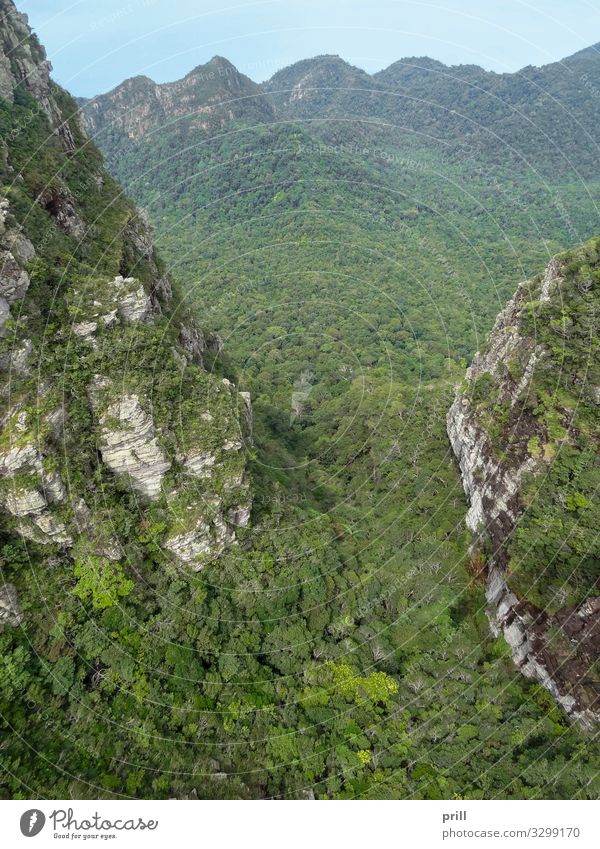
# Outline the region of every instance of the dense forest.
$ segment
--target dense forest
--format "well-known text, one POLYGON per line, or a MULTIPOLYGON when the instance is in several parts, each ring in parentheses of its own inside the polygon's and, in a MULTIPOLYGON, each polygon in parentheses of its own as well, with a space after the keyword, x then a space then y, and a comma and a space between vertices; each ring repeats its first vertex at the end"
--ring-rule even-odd
MULTIPOLYGON (((18 84, 0 100, 2 194, 9 202, 7 226, 36 249, 21 262, 31 284, 4 324, 2 455, 41 442, 42 480, 57 471, 65 482, 66 502, 49 508, 74 543, 23 532, 25 519, 9 511, 11 493, 31 491, 33 473, 2 474, 1 577, 18 595, 20 612, 0 626, 0 795, 5 798, 598 798, 598 737, 570 720, 546 689, 518 673, 504 639, 492 636, 486 612, 484 565, 464 521, 467 503, 446 430, 446 415, 465 370, 517 283, 542 271, 551 256, 597 232, 596 126, 581 75, 600 76, 600 61, 594 52, 512 78, 412 59, 370 78, 331 56, 287 69, 260 88, 219 58, 186 77, 186 101, 143 78, 126 82, 118 93, 78 105, 52 82, 21 74, 23 64, 43 62, 43 52, 6 0, 1 0, 4 55, 18 84), (106 463, 122 394, 139 398, 154 422, 151 447, 166 467, 154 501, 106 463), (169 544, 205 524, 211 545, 204 560, 171 556, 169 544), (111 280, 134 281, 119 303, 119 325, 101 321, 111 280), (150 227, 112 178, 149 212, 163 261, 147 245, 150 227), (140 284, 154 316, 124 320, 140 284), (58 406, 67 410, 66 423, 51 434, 47 415, 58 406), (413 85, 413 110, 390 94, 413 85), (26 338, 31 346, 28 369, 15 356, 26 338), (252 399, 253 421, 244 423, 247 391, 252 399), (479 116, 476 133, 464 134, 473 112, 479 116)), ((528 507, 514 539, 512 585, 533 603, 551 610, 558 584, 575 604, 593 594, 598 578, 597 511, 584 512, 597 490, 597 413, 590 398, 578 418, 581 442, 567 447, 540 498, 529 481, 528 507), (583 510, 575 551, 557 561, 547 552, 583 510), (573 468, 577 475, 565 505, 556 494, 573 468), (548 581, 536 579, 543 558, 553 561, 548 581), (538 521, 550 516, 550 537, 538 521)), ((600 277, 596 248, 570 255, 572 278, 588 287, 586 298, 549 304, 540 329, 533 307, 530 317, 545 346, 568 340, 563 405, 579 380, 598 383, 597 350, 587 345, 600 277)), ((547 376, 537 373, 537 401, 557 441, 564 437, 547 376)), ((473 390, 481 418, 498 420, 491 383, 483 379, 473 390)))

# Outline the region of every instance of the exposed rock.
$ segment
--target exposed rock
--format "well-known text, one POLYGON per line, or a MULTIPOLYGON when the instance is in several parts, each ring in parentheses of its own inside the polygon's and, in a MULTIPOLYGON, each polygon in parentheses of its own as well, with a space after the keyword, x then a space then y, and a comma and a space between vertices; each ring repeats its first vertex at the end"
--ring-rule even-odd
POLYGON ((6 198, 0 199, 0 237, 4 237, 6 230, 6 225, 7 219, 9 212, 9 202, 6 198))
MULTIPOLYGON (((0 203, 0 339, 5 333, 4 326, 10 317, 10 305, 24 297, 29 287, 30 279, 23 266, 35 256, 35 252, 30 241, 20 233, 20 228, 16 227, 9 229, 9 202, 4 198, 0 203)), ((20 364, 23 358, 14 357, 4 357, 0 363, 0 368, 7 368, 11 366, 11 358, 13 368, 19 371, 19 365, 14 365, 17 360, 20 364)))
POLYGON ((137 395, 133 394, 125 396, 109 405, 100 420, 102 426, 100 444, 102 459, 115 474, 124 474, 128 476, 134 489, 142 495, 152 500, 159 498, 163 478, 171 465, 162 452, 155 434, 152 416, 144 410, 137 395))
POLYGON ((238 392, 243 404, 242 411, 242 429, 244 437, 249 445, 253 445, 253 416, 251 396, 249 392, 238 392))
POLYGON ((50 73, 51 67, 44 50, 29 30, 27 16, 17 11, 12 2, 3 2, 1 7, 2 17, 2 26, 0 34, 0 92, 5 99, 13 100, 17 89, 25 90, 35 98, 47 115, 53 127, 62 124, 62 118, 51 93, 50 73))
POLYGON ((248 504, 239 506, 238 508, 229 511, 228 517, 231 524, 237 527, 245 528, 249 526, 252 506, 250 502, 248 504))
POLYGON ((115 309, 108 313, 101 316, 100 319, 106 327, 111 327, 118 323, 118 319, 117 314, 119 310, 115 309))
POLYGON ((196 477, 201 478, 209 478, 211 475, 211 471, 214 466, 217 458, 209 452, 201 452, 199 453, 193 453, 187 456, 183 460, 183 464, 187 472, 196 477))
POLYGON ((31 444, 20 447, 16 447, 3 454, 0 461, 2 474, 9 478, 19 473, 37 474, 39 482, 38 488, 26 488, 9 484, 2 495, 1 504, 14 517, 20 519, 29 518, 43 534, 25 534, 41 542, 71 543, 71 539, 64 524, 53 517, 49 509, 50 505, 62 502, 66 496, 66 489, 57 471, 46 475, 43 470, 41 456, 35 447, 31 444))
POLYGON ((112 285, 116 292, 117 304, 117 309, 119 314, 124 320, 132 322, 146 322, 150 320, 153 312, 151 300, 144 287, 136 278, 117 276, 113 281, 112 285))
POLYGON ((256 84, 239 72, 225 59, 215 56, 210 62, 193 70, 182 79, 175 82, 158 85, 146 76, 138 76, 127 80, 108 93, 82 104, 82 113, 86 127, 92 136, 109 129, 133 141, 140 139, 153 128, 162 127, 178 118, 185 121, 196 131, 225 126, 235 117, 252 118, 258 123, 273 120, 273 108, 256 84))
POLYGON ((19 263, 24 264, 31 261, 35 256, 35 250, 31 241, 20 232, 15 230, 5 235, 3 242, 19 263))
POLYGON ((171 282, 168 275, 164 274, 155 281, 152 288, 150 296, 154 312, 160 314, 164 308, 168 306, 172 299, 172 289, 171 282))
POLYGON ((207 350, 214 354, 218 355, 222 353, 224 349, 224 341, 220 335, 215 333, 211 333, 206 336, 206 344, 207 350))
POLYGON ((0 338, 4 335, 6 331, 4 328, 4 326, 10 317, 10 307, 8 303, 4 297, 0 296, 0 338))
POLYGON ((3 504, 10 514, 18 518, 31 515, 37 515, 47 506, 47 502, 42 492, 35 490, 11 490, 6 493, 3 500, 3 504))
POLYGON ((135 215, 129 220, 126 229, 130 240, 139 254, 147 260, 154 261, 154 240, 155 234, 148 214, 146 210, 142 208, 138 208, 135 215))
POLYGON ((9 371, 18 376, 27 376, 30 372, 29 361, 33 346, 30 339, 25 339, 8 354, 0 358, 0 367, 9 371))
POLYGON ((29 287, 30 281, 29 276, 9 251, 0 251, 0 295, 9 305, 24 297, 29 287))
POLYGON ((555 257, 549 264, 544 274, 539 299, 543 302, 550 300, 551 292, 560 281, 561 280, 560 271, 560 265, 557 259, 555 257))
POLYGON ((213 553, 214 541, 210 525, 200 519, 192 530, 169 538, 165 542, 165 546, 176 558, 180 562, 184 564, 197 563, 196 571, 201 569, 213 553))
POLYGON ((77 212, 75 201, 67 187, 55 186, 44 191, 38 199, 42 207, 46 209, 54 218, 59 226, 69 235, 77 239, 81 239, 84 235, 86 227, 77 212))
POLYGON ((448 415, 447 430, 452 448, 459 463, 464 490, 470 501, 470 506, 465 519, 468 528, 474 533, 489 531, 492 523, 498 522, 502 525, 513 525, 519 511, 518 492, 523 475, 536 467, 536 461, 530 457, 515 467, 509 468, 497 461, 489 444, 487 436, 472 416, 468 400, 460 395, 455 398, 448 415))
MULTIPOLYGON (((487 563, 486 590, 489 618, 494 636, 502 635, 510 647, 514 663, 525 676, 537 681, 548 691, 572 718, 589 727, 600 718, 600 710, 595 684, 587 680, 587 672, 597 658, 600 641, 600 599, 590 598, 579 608, 563 609, 551 615, 518 598, 506 581, 507 547, 523 508, 520 497, 523 475, 543 469, 546 460, 530 455, 527 438, 540 426, 526 412, 519 411, 513 433, 517 437, 498 458, 468 391, 465 395, 458 392, 447 416, 448 437, 460 467, 463 486, 470 503, 465 522, 473 533, 491 542, 491 553, 487 563), (551 628, 558 628, 564 634, 563 647, 548 640, 551 628)), ((536 365, 545 353, 533 340, 520 334, 521 312, 530 289, 522 283, 515 295, 498 317, 489 338, 485 353, 476 355, 466 375, 470 391, 480 375, 489 374, 494 378, 494 397, 512 408, 527 391, 536 365), (514 380, 508 364, 517 357, 520 367, 520 379, 514 380)), ((547 301, 561 281, 561 263, 555 259, 550 264, 541 282, 537 297, 541 301, 547 301)))
POLYGON ((74 334, 88 340, 93 336, 97 329, 97 323, 94 321, 83 321, 85 322, 75 323, 72 326, 72 330, 74 334))
POLYGON ((41 459, 37 450, 34 445, 30 443, 26 443, 25 445, 15 446, 0 454, 0 475, 10 475, 23 470, 30 470, 39 471, 41 468, 41 459))
POLYGON ((15 586, 10 583, 6 583, 0 586, 0 631, 6 626, 17 627, 23 619, 23 615, 19 606, 17 592, 15 586))
POLYGON ((202 365, 203 361, 202 357, 203 353, 206 349, 206 345, 204 337, 201 331, 192 323, 181 326, 180 332, 178 340, 186 355, 191 362, 202 365))

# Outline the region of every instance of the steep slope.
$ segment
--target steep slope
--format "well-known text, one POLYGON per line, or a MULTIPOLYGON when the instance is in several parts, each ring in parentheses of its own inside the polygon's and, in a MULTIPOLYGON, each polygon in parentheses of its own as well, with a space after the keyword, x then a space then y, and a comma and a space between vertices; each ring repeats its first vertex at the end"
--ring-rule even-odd
POLYGON ((598 147, 597 102, 600 89, 600 52, 592 47, 562 61, 538 68, 529 66, 513 74, 497 74, 473 65, 448 66, 424 56, 403 59, 371 76, 334 57, 318 57, 300 62, 275 74, 263 87, 273 100, 278 118, 318 120, 318 130, 329 138, 361 139, 389 135, 396 146, 437 150, 459 162, 476 157, 494 166, 517 168, 522 173, 539 172, 551 180, 559 174, 594 179, 598 147))
POLYGON ((600 238, 552 260, 544 275, 522 284, 497 321, 484 350, 476 356, 467 374, 467 387, 459 392, 448 416, 448 433, 461 468, 464 487, 471 503, 466 523, 483 544, 486 558, 486 593, 493 627, 510 644, 514 661, 525 675, 538 680, 571 715, 588 724, 600 718, 597 670, 600 653, 600 503, 597 492, 600 485, 600 353, 597 330, 600 284, 600 238))
POLYGON ((206 340, 190 318, 153 248, 151 227, 104 172, 100 156, 78 127, 74 102, 50 81, 43 51, 11 3, 3 1, 1 134, 3 199, 0 205, 0 304, 3 413, 0 440, 0 500, 3 528, 75 558, 75 574, 93 556, 108 585, 144 558, 139 536, 150 517, 162 516, 164 556, 198 569, 235 539, 235 523, 248 523, 249 493, 244 477, 244 460, 233 385, 208 374, 201 366, 206 340), (128 514, 132 523, 128 534, 118 531, 128 514), (183 423, 178 416, 182 408, 188 413, 183 423))
POLYGON ((237 120, 259 123, 272 120, 273 114, 272 108, 259 86, 242 74, 226 59, 215 55, 209 62, 194 69, 179 81, 158 85, 147 77, 142 76, 127 80, 110 92, 90 100, 80 100, 83 118, 90 135, 101 137, 105 132, 110 138, 120 137, 136 141, 158 129, 163 131, 166 124, 175 123, 179 132, 206 131, 217 132, 237 120))
MULTIPOLYGON (((512 254, 480 222, 478 250, 456 238, 456 225, 418 197, 423 190, 468 221, 474 214, 435 173, 405 170, 401 193, 392 181, 398 163, 329 148, 303 128, 268 125, 249 132, 239 123, 199 161, 159 127, 137 141, 119 136, 136 153, 123 159, 132 186, 148 197, 173 267, 199 286, 186 294, 203 325, 222 328, 228 343, 200 333, 152 247, 147 222, 104 172, 99 155, 77 126, 71 100, 49 81, 43 53, 10 2, 0 0, 5 53, 2 118, 4 207, 3 347, 6 429, 0 452, 3 458, 0 618, 0 798, 37 798, 598 798, 598 742, 572 728, 544 690, 515 673, 502 641, 488 635, 482 587, 470 575, 463 498, 445 433, 445 414, 453 393, 452 356, 472 350, 472 327, 462 285, 507 287, 512 254), (241 428, 230 378, 253 390, 254 446, 249 446, 250 400, 240 391, 241 428), (153 182, 170 180, 192 188, 155 197, 153 182), (252 464, 253 520, 247 530, 249 495, 243 441, 252 464), (481 270, 494 261, 498 280, 481 270)), ((201 150, 211 133, 196 127, 191 136, 201 150)))

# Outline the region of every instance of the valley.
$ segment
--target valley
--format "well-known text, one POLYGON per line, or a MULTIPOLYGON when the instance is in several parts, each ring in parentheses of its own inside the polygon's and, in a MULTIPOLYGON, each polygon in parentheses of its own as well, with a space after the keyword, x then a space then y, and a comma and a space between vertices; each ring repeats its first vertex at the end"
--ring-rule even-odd
POLYGON ((307 59, 258 86, 219 56, 172 84, 137 76, 106 95, 76 102, 37 69, 42 50, 8 0, 0 0, 9 95, 0 101, 4 193, 9 205, 3 247, 29 278, 24 292, 2 291, 11 312, 1 343, 4 369, 2 576, 12 590, 0 598, 7 625, 0 633, 0 712, 9 744, 0 781, 4 797, 279 798, 373 799, 598 798, 595 624, 578 641, 571 616, 598 597, 598 384, 597 320, 599 203, 597 107, 589 86, 600 86, 600 58, 593 48, 555 64, 505 76, 421 59, 402 60, 372 77, 332 55, 307 59), (500 464, 519 450, 537 472, 518 493, 508 526, 486 502, 482 525, 464 523, 469 508, 447 413, 464 398, 482 446, 500 464), (489 576, 499 563, 513 593, 545 619, 540 652, 578 706, 566 712, 540 677, 521 675, 501 622, 491 631, 489 576), (521 282, 528 294, 498 371, 475 369, 495 321, 521 282), (545 267, 563 251, 561 285, 546 302, 539 296, 545 267), (586 686, 564 674, 575 655, 585 668, 586 686), (17 235, 28 239, 36 255, 18 260, 17 235), (45 499, 40 508, 9 498, 23 491, 45 499), (527 372, 530 350, 538 351, 540 367, 527 372), (28 339, 28 361, 14 358, 28 339))

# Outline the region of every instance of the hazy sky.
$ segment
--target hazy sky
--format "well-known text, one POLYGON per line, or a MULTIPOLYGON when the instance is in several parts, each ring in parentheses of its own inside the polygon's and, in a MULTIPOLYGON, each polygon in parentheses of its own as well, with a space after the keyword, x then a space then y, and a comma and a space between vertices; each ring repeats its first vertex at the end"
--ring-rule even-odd
POLYGON ((372 73, 405 56, 430 56, 450 64, 475 63, 496 71, 514 71, 528 64, 538 65, 555 61, 600 40, 600 0, 381 0, 260 0, 256 2, 228 0, 16 0, 18 7, 29 14, 31 23, 47 48, 56 80, 76 95, 90 96, 110 89, 127 77, 144 73, 159 82, 176 79, 217 54, 226 56, 241 70, 257 81, 270 77, 278 69, 297 60, 323 53, 334 53, 372 73))

